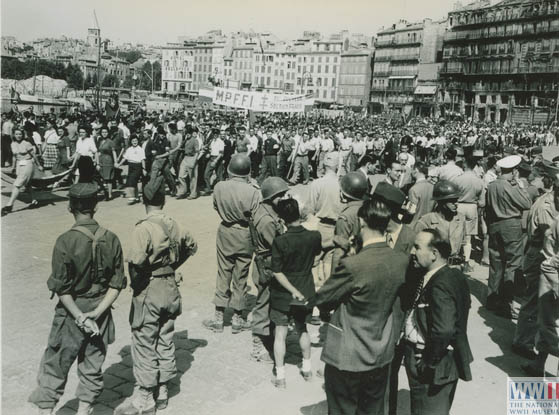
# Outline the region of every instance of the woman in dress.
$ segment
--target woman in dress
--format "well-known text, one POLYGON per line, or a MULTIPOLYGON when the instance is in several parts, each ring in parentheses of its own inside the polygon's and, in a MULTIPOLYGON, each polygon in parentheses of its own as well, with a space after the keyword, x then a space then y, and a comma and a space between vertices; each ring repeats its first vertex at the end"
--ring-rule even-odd
POLYGON ((98 168, 102 178, 106 184, 107 192, 107 200, 112 200, 112 191, 117 157, 113 141, 109 137, 109 127, 103 126, 100 131, 99 144, 98 142, 99 160, 98 168))
MULTIPOLYGON (((71 168, 72 163, 71 154, 71 145, 67 129, 64 127, 58 127, 57 132, 59 139, 57 144, 58 156, 55 164, 52 169, 52 173, 55 175, 63 172, 71 168)), ((52 190, 54 190, 60 186, 63 182, 68 181, 68 175, 53 184, 52 190)))
MULTIPOLYGON (((13 156, 12 171, 16 173, 16 178, 14 182, 10 199, 7 205, 1 209, 2 216, 11 212, 15 201, 21 191, 24 191, 33 175, 34 161, 40 170, 43 170, 38 161, 35 154, 35 149, 33 145, 24 139, 24 131, 18 127, 13 130, 13 136, 14 140, 11 145, 11 148, 13 156)), ((29 207, 34 207, 38 205, 38 201, 34 199, 31 186, 27 187, 32 201, 29 207)))
POLYGON ((119 168, 123 163, 128 162, 128 173, 126 185, 126 190, 128 197, 128 204, 133 204, 140 201, 140 196, 138 188, 139 186, 141 190, 141 182, 142 176, 146 175, 145 164, 145 156, 144 149, 139 144, 138 138, 134 135, 131 136, 131 146, 127 148, 123 156, 123 160, 118 164, 119 168))
POLYGON ((59 137, 52 121, 47 119, 46 124, 46 129, 44 133, 42 148, 43 167, 48 170, 52 169, 55 165, 57 161, 58 157, 58 151, 57 147, 59 139, 59 137))

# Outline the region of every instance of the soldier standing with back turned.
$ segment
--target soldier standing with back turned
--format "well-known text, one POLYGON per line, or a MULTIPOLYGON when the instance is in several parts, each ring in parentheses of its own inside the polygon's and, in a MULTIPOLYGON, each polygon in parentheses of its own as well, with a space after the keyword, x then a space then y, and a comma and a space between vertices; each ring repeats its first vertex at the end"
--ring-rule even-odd
POLYGON ((204 320, 203 325, 208 329, 219 333, 223 331, 223 314, 226 307, 233 308, 232 332, 237 333, 251 328, 242 314, 246 307, 247 287, 248 274, 253 252, 250 240, 249 224, 245 212, 255 214, 261 200, 260 191, 247 182, 251 171, 251 163, 249 157, 244 154, 237 154, 232 157, 228 170, 230 179, 219 183, 215 186, 213 198, 214 206, 222 220, 217 231, 216 241, 218 270, 215 295, 213 302, 215 306, 215 315, 213 320, 204 320))
POLYGON ((131 352, 133 363, 133 372, 136 379, 137 388, 132 398, 117 408, 114 414, 123 415, 155 414, 156 409, 166 409, 168 398, 167 383, 176 376, 175 347, 173 341, 175 319, 181 314, 181 298, 178 288, 181 276, 175 272, 197 249, 197 244, 188 232, 182 230, 176 221, 164 213, 165 194, 162 176, 156 176, 145 186, 143 195, 147 216, 144 220, 138 222, 133 232, 129 258, 129 271, 133 293, 130 316, 132 336, 131 352))
POLYGON ((79 379, 77 394, 79 401, 77 415, 88 415, 92 413, 92 405, 103 389, 102 365, 105 359, 108 345, 115 340, 115 331, 110 308, 126 284, 122 259, 122 251, 119 239, 116 235, 100 226, 93 218, 96 211, 97 199, 97 185, 89 183, 78 183, 71 187, 69 193, 70 202, 69 209, 75 219, 75 225, 57 239, 52 256, 52 273, 47 282, 48 289, 60 299, 55 308, 55 314, 47 346, 41 362, 38 378, 38 386, 28 400, 38 406, 40 414, 52 414, 54 408, 63 394, 69 370, 76 359, 79 379))

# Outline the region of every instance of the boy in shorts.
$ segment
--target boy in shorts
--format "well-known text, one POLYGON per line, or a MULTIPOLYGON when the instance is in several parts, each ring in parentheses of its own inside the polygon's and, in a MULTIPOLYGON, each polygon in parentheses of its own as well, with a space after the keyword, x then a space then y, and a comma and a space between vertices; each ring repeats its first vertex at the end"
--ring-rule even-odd
POLYGON ((287 199, 278 202, 278 214, 287 226, 287 232, 275 238, 272 245, 272 269, 274 276, 270 286, 270 319, 275 325, 274 353, 276 372, 276 378, 271 381, 278 388, 286 388, 284 360, 286 349, 286 340, 290 318, 293 318, 299 336, 299 341, 303 357, 301 372, 305 380, 310 381, 312 377, 310 358, 311 352, 310 338, 306 330, 306 323, 313 311, 305 306, 305 300, 315 293, 314 281, 312 274, 312 268, 316 255, 321 254, 321 234, 317 231, 309 231, 301 225, 301 218, 298 204, 295 199, 287 199))

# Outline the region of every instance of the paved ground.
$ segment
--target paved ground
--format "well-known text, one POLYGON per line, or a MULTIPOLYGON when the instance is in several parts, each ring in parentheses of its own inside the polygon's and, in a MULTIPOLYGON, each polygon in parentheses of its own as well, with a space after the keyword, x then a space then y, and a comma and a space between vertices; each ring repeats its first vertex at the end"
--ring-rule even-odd
MULTIPOLYGON (((160 413, 171 415, 191 413, 200 415, 223 414, 239 415, 264 413, 268 415, 293 414, 315 415, 328 413, 320 378, 306 384, 298 374, 296 345, 292 340, 287 371, 287 391, 277 391, 270 383, 272 366, 250 362, 251 337, 249 333, 232 335, 229 328, 219 335, 206 331, 200 323, 214 312, 211 302, 216 276, 215 237, 218 218, 211 205, 211 198, 206 197, 193 201, 168 201, 167 212, 191 231, 199 245, 198 253, 181 268, 185 280, 180 288, 183 299, 183 313, 176 322, 177 361, 180 374, 173 383, 169 407, 160 413)), ((21 415, 33 413, 34 409, 26 401, 35 384, 37 370, 50 328, 55 300, 49 300, 46 282, 49 275, 51 250, 57 236, 74 223, 67 209, 63 191, 55 195, 41 194, 47 204, 36 210, 22 210, 26 204, 17 202, 14 213, 2 219, 2 409, 5 414, 21 415)), ((469 322, 469 336, 475 360, 472 366, 474 381, 459 384, 452 414, 470 414, 481 409, 483 413, 494 414, 504 413, 507 376, 523 375, 518 367, 522 360, 511 353, 510 345, 514 329, 513 323, 492 315, 479 305, 484 301, 487 268, 477 267, 471 281, 473 304, 469 322)), ((94 411, 94 415, 109 414, 133 391, 128 318, 131 292, 126 289, 113 307, 118 339, 110 348, 105 365, 105 389, 94 411)), ((96 219, 119 236, 126 252, 132 228, 144 213, 142 206, 127 206, 123 198, 100 204, 96 219)), ((57 411, 58 415, 73 414, 77 405, 74 394, 77 383, 76 370, 72 369, 66 390, 57 411)), ((408 392, 405 374, 401 370, 400 414, 409 414, 408 392)), ((313 348, 313 368, 319 368, 320 347, 313 348)), ((2 187, 2 204, 6 203, 10 188, 2 187)), ((311 327, 313 339, 318 338, 317 327, 311 327)), ((548 370, 556 366, 556 361, 551 361, 548 370)))

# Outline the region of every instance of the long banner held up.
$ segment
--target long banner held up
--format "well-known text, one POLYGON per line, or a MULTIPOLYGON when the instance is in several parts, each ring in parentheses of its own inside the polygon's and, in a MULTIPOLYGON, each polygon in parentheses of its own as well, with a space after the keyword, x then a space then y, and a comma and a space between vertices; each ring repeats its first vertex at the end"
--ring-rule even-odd
POLYGON ((213 90, 212 98, 214 104, 254 111, 267 112, 303 112, 305 105, 312 104, 305 95, 274 94, 258 92, 221 88, 217 87, 213 90))

